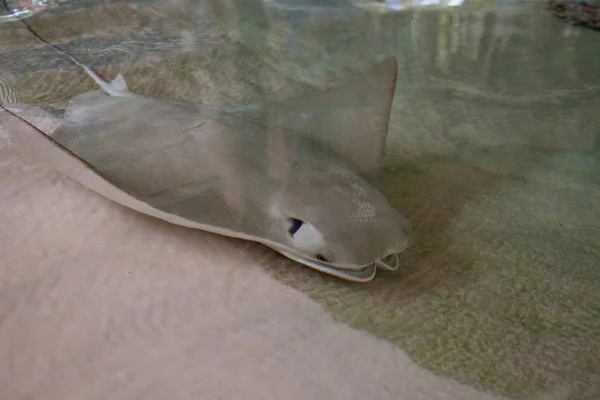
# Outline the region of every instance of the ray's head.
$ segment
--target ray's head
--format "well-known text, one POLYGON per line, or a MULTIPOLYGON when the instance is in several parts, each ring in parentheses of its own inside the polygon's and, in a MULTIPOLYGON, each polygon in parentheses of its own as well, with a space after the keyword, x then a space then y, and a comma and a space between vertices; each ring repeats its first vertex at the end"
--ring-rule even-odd
POLYGON ((279 240, 283 245, 297 256, 342 268, 359 268, 372 264, 389 256, 403 251, 409 246, 411 234, 410 223, 388 201, 378 189, 366 180, 343 165, 330 162, 317 162, 318 168, 305 168, 297 175, 291 177, 275 206, 274 221, 279 240))
POLYGON ((281 192, 273 204, 273 220, 279 241, 284 247, 298 256, 344 268, 357 268, 366 266, 406 249, 410 240, 410 227, 407 221, 370 181, 381 167, 397 78, 397 63, 395 57, 390 57, 373 66, 357 78, 306 102, 303 106, 296 106, 284 119, 287 127, 292 126, 301 138, 294 140, 292 161, 288 166, 281 192), (300 108, 304 117, 295 127, 292 122, 300 108))

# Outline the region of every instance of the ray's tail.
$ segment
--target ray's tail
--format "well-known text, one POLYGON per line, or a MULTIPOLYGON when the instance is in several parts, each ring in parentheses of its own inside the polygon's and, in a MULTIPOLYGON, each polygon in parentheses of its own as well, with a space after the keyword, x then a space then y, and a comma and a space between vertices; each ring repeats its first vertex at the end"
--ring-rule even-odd
MULTIPOLYGON (((51 43, 47 41, 39 35, 37 33, 24 19, 18 18, 19 22, 21 22, 31 34, 44 44, 50 47, 69 58, 70 60, 78 66, 83 68, 87 71, 92 69, 91 68, 79 60, 74 56, 66 51, 51 43)), ((7 0, 1 0, 5 9, 9 13, 11 13, 11 10, 8 4, 7 0)))
MULTIPOLYGON (((82 68, 98 85, 106 94, 113 96, 122 96, 131 94, 122 75, 118 74, 114 81, 108 82, 100 76, 88 65, 78 60, 75 56, 55 45, 49 42, 42 37, 22 18, 17 18, 35 38, 45 45, 50 47, 59 53, 67 57, 76 65, 82 68)), ((11 13, 7 0, 1 0, 4 7, 8 13, 11 13)))

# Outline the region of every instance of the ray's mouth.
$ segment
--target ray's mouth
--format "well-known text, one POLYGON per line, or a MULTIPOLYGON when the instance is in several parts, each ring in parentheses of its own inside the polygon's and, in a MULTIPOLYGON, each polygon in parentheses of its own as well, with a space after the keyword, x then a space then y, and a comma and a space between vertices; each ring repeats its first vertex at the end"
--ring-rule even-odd
POLYGON ((342 267, 301 256, 277 246, 272 248, 284 256, 299 263, 319 271, 345 280, 364 283, 372 280, 375 276, 378 268, 390 271, 395 271, 399 266, 399 260, 398 253, 388 255, 368 265, 364 266, 342 267))
POLYGON ((339 270, 345 270, 349 271, 375 267, 390 271, 394 271, 398 269, 400 263, 399 260, 398 253, 390 254, 372 263, 363 266, 359 266, 337 265, 329 262, 324 256, 317 254, 314 259, 297 254, 281 247, 272 247, 286 257, 308 266, 315 268, 317 267, 322 268, 333 268, 339 270))

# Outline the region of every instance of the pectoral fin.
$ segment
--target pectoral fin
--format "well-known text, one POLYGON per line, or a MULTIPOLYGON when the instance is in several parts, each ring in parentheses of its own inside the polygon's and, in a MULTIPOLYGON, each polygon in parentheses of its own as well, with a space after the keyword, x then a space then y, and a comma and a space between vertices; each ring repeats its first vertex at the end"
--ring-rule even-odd
POLYGON ((397 62, 395 57, 389 57, 372 67, 360 76, 337 88, 298 99, 284 102, 273 106, 275 114, 281 114, 286 122, 286 127, 293 130, 295 134, 305 135, 328 146, 356 168, 356 172, 371 178, 376 175, 383 161, 385 145, 397 78, 397 62))

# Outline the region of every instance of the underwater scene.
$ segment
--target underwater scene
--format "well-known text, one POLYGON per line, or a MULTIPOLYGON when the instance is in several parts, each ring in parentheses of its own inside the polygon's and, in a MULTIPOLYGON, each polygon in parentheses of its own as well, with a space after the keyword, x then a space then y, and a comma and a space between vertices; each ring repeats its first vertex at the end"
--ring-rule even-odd
POLYGON ((441 399, 596 400, 600 394, 600 0, 0 0, 0 361, 0 399, 162 398, 185 399, 441 399))

